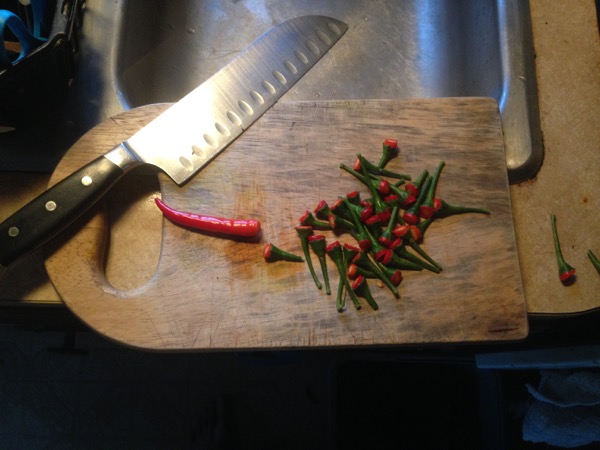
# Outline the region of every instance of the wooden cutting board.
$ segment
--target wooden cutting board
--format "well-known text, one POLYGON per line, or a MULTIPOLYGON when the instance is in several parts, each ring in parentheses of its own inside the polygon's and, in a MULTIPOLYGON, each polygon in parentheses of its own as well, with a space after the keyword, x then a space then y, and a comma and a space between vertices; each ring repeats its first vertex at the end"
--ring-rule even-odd
MULTIPOLYGON (((180 188, 152 168, 139 169, 113 189, 110 196, 54 243, 47 261, 47 271, 61 298, 76 315, 101 334, 131 347, 159 350, 267 349, 519 340, 528 333, 526 309, 515 242, 500 120, 496 101, 484 98, 459 99, 280 102, 185 186, 180 188), (328 260, 333 293, 329 296, 316 288, 304 263, 265 263, 261 249, 267 241, 300 255, 302 250, 294 228, 305 209, 313 209, 322 198, 330 202, 355 189, 367 194, 357 181, 338 167, 340 162, 352 163, 358 151, 374 161, 379 157, 383 138, 398 138, 402 152, 388 168, 416 175, 425 168, 433 172, 441 159, 447 162, 437 192, 451 203, 489 207, 492 215, 463 215, 443 219, 431 225, 423 247, 445 267, 441 274, 405 271, 398 300, 388 290, 371 283, 371 289, 381 308, 374 312, 366 303, 357 311, 348 300, 346 312, 338 313, 334 305, 338 279, 334 265, 328 260), (262 236, 256 241, 234 241, 182 229, 163 219, 152 200, 157 195, 179 209, 228 216, 258 218, 263 222, 262 236)), ((121 114, 90 131, 64 157, 51 180, 52 184, 129 136, 168 106, 152 105, 121 114)), ((353 241, 349 236, 328 234, 328 240, 353 241)))

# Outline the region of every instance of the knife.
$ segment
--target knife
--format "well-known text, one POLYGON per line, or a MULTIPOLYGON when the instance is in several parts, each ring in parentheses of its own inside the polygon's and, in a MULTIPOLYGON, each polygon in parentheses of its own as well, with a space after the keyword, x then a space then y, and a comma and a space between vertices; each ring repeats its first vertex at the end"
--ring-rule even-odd
POLYGON ((142 164, 152 164, 161 169, 179 185, 185 183, 261 116, 331 48, 347 30, 347 25, 339 20, 323 16, 302 16, 282 23, 265 33, 227 65, 131 137, 49 189, 0 224, 0 276, 11 263, 48 241, 85 212, 109 190, 111 186, 132 169, 142 164))

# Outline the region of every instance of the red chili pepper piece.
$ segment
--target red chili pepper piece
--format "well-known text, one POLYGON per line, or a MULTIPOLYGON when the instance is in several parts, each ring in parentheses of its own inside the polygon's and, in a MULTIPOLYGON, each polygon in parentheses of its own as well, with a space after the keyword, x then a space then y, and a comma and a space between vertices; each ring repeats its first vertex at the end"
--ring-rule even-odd
POLYGON ((353 191, 351 192, 346 194, 346 198, 352 203, 357 205, 361 203, 361 199, 359 191, 353 191))
POLYGON ((404 221, 411 225, 416 225, 419 221, 419 216, 411 212, 405 212, 402 217, 404 221))
POLYGON ((421 205, 419 209, 419 216, 423 219, 427 219, 431 218, 434 214, 436 209, 432 206, 426 205, 421 205))
POLYGON ((395 139, 385 139, 382 146, 382 154, 377 166, 382 169, 386 166, 389 161, 395 157, 398 153, 398 141, 395 139))
POLYGON ((242 237, 254 237, 261 233, 261 223, 257 220, 246 220, 232 219, 180 211, 172 208, 156 196, 155 201, 158 207, 169 220, 176 224, 202 231, 219 234, 242 237))
POLYGON ((390 148, 391 149, 396 149, 398 145, 398 141, 395 139, 388 138, 384 140, 384 145, 390 148))
POLYGON ((438 198, 435 198, 433 204, 435 211, 435 217, 438 218, 447 217, 451 215, 469 213, 476 213, 489 215, 490 211, 484 208, 479 208, 451 205, 442 199, 438 198))
POLYGON ((393 234, 398 238, 400 238, 406 235, 409 231, 409 225, 403 224, 404 225, 399 225, 395 228, 392 230, 392 234, 393 234))
POLYGON ((360 213, 359 217, 361 222, 365 222, 372 216, 374 212, 373 208, 369 205, 365 207, 364 208, 360 213))
POLYGON ((387 248, 383 249, 378 252, 377 252, 375 256, 378 261, 385 265, 386 264, 390 264, 388 263, 392 260, 393 252, 391 249, 387 248))
POLYGON ((388 195, 390 191, 390 183, 386 180, 382 179, 379 183, 378 188, 379 193, 382 195, 388 195))
POLYGON ((409 230, 411 235, 414 240, 414 241, 418 241, 421 239, 422 235, 421 231, 419 227, 414 225, 410 225, 409 230))
POLYGON ((415 200, 419 193, 419 189, 418 188, 415 184, 411 183, 409 183, 404 186, 404 189, 414 196, 415 198, 415 200))
POLYGON ((401 206, 404 208, 408 208, 412 206, 417 201, 417 197, 411 193, 402 203, 401 206))

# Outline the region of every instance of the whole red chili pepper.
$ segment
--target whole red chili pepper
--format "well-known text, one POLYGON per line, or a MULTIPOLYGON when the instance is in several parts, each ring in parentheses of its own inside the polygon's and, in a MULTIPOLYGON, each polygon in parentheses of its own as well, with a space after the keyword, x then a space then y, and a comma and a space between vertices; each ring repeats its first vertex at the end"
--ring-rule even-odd
POLYGON ((260 220, 247 220, 231 219, 201 214, 180 211, 172 208, 164 203, 164 202, 156 196, 155 201, 158 207, 169 220, 176 224, 202 231, 218 234, 243 237, 255 237, 260 234, 261 228, 260 220))

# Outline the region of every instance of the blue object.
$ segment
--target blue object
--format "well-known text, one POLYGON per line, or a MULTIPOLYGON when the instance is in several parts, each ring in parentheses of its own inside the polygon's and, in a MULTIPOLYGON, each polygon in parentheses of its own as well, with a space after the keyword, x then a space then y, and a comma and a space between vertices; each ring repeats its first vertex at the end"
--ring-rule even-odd
POLYGON ((27 56, 36 48, 43 44, 45 40, 37 38, 33 36, 18 16, 11 12, 6 10, 0 10, 0 70, 9 68, 15 63, 27 56), (4 31, 7 26, 18 40, 21 48, 19 56, 15 59, 11 60, 4 44, 4 31))

